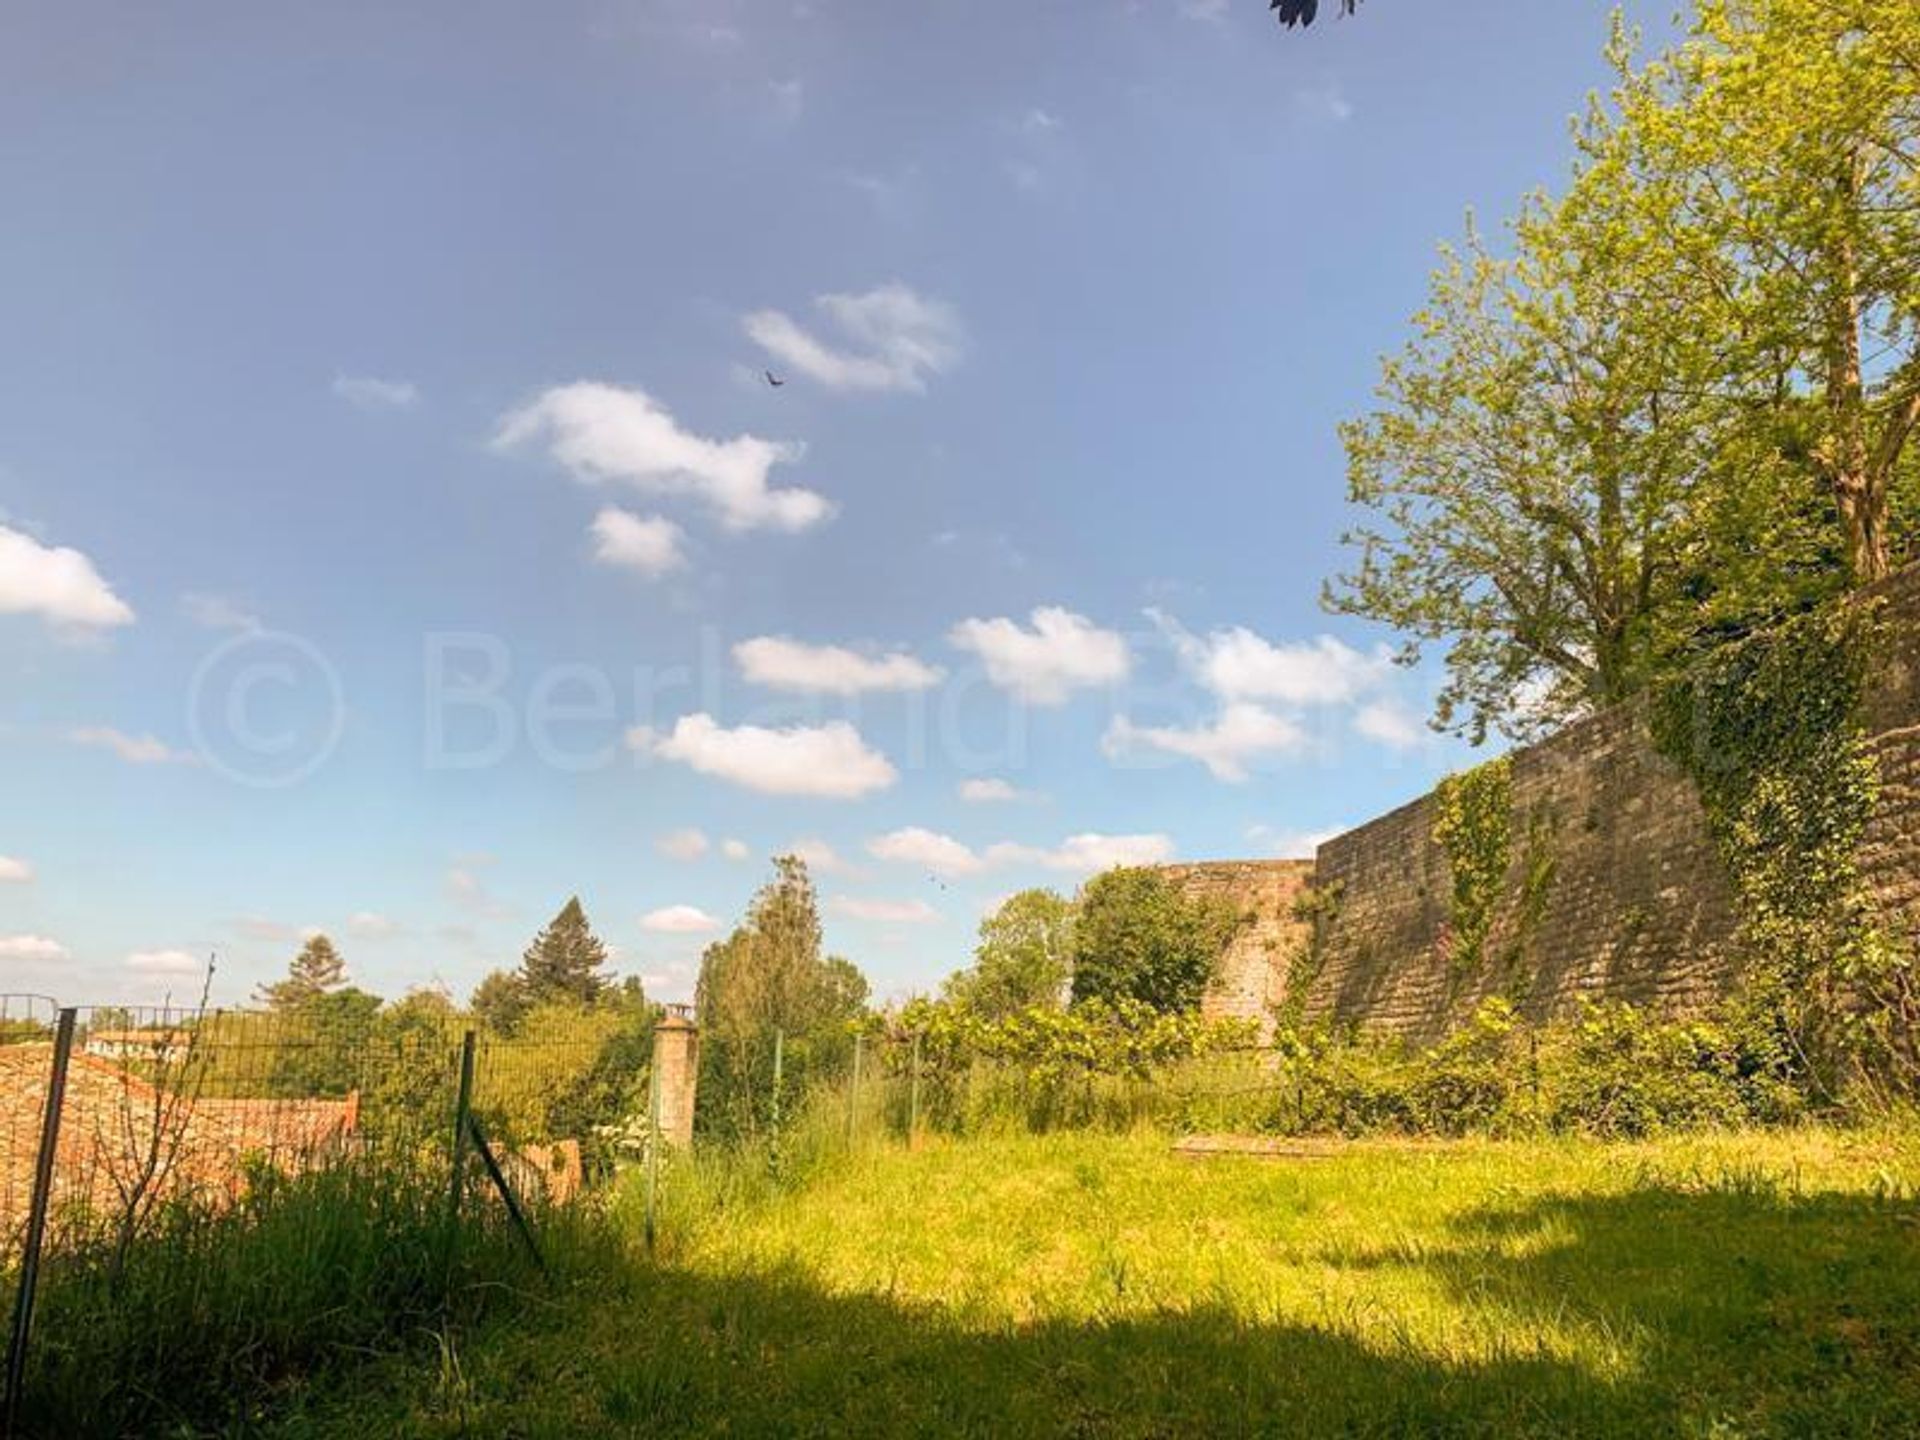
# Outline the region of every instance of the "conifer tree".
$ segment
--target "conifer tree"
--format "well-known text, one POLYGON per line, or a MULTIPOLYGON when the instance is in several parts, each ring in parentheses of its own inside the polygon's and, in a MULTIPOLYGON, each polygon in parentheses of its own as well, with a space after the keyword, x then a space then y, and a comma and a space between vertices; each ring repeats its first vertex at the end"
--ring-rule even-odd
POLYGON ((277 1010, 296 1009, 340 989, 346 982, 346 970, 343 960, 328 937, 323 934, 312 935, 290 963, 286 979, 260 987, 259 998, 271 1008, 277 1010))
POLYGON ((590 1004, 599 998, 607 987, 607 979, 601 972, 608 959, 605 946, 593 932, 577 896, 571 897, 549 924, 541 930, 523 956, 520 977, 523 994, 529 1003, 569 999, 590 1004))

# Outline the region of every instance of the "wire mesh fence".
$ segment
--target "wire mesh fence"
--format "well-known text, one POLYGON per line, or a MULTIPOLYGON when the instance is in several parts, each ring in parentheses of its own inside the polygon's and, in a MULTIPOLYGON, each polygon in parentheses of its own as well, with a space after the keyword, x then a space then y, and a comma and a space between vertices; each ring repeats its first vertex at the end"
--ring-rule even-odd
POLYGON ((1006 1131, 1161 1129, 1178 1134, 1205 1131, 1286 1131, 1317 1122, 1297 1070, 1280 1051, 1250 1035, 1215 1035, 1190 1048, 1128 1052, 1123 1045, 1041 1043, 1026 1053, 1001 1053, 924 1030, 874 1025, 830 1035, 769 1032, 737 1040, 721 1035, 702 1036, 700 1133, 711 1145, 764 1148, 777 1168, 783 1158, 823 1157, 867 1144, 1006 1131))
MULTIPOLYGON (((431 1303, 436 1287, 456 1284, 464 1236, 510 1229, 539 1262, 538 1226, 557 1208, 574 1204, 621 1160, 646 1153, 657 1125, 648 1084, 656 1007, 633 1004, 546 1006, 520 1018, 511 1034, 488 1030, 443 1003, 381 1005, 349 992, 269 1011, 160 1007, 61 1007, 45 996, 0 995, 0 1283, 13 1320, 6 1399, 9 1421, 19 1401, 36 1291, 52 1290, 62 1315, 83 1313, 71 1300, 84 1292, 125 1313, 131 1289, 171 1286, 182 1309, 206 1307, 223 1256, 269 1234, 287 1265, 347 1260, 335 1247, 389 1248, 392 1267, 414 1266, 407 1302, 431 1303)), ((68 1335, 47 1335, 40 1369, 85 1350, 68 1335)), ((373 1253, 352 1256, 352 1264, 380 1264, 373 1253)))

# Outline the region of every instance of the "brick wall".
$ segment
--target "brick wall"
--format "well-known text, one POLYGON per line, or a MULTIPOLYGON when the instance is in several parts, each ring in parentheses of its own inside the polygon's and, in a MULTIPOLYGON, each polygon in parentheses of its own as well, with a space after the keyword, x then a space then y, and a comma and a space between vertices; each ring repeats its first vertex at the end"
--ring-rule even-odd
MULTIPOLYGON (((1565 1012, 1583 995, 1619 998, 1672 1013, 1697 1008, 1722 994, 1732 979, 1733 896, 1690 779, 1654 749, 1640 705, 1631 705, 1587 719, 1512 755, 1513 856, 1482 963, 1458 977, 1448 959, 1449 867, 1435 840, 1432 796, 1421 797, 1319 847, 1311 883, 1338 896, 1321 926, 1315 973, 1305 996, 1307 1011, 1423 1038, 1443 1030, 1489 992, 1517 993, 1536 1018, 1565 1012), (1533 848, 1542 845, 1554 861, 1531 926, 1520 921, 1533 848)), ((1859 859, 1890 928, 1909 940, 1920 938, 1920 567, 1881 586, 1893 641, 1870 679, 1866 715, 1882 778, 1882 795, 1859 859)), ((1281 997, 1286 974, 1285 948, 1243 943, 1230 958, 1212 1004, 1226 1014, 1266 1008, 1281 997)), ((1243 884, 1252 897, 1262 866, 1187 866, 1188 883, 1243 884)), ((1283 939, 1283 929, 1268 925, 1267 938, 1283 939)))

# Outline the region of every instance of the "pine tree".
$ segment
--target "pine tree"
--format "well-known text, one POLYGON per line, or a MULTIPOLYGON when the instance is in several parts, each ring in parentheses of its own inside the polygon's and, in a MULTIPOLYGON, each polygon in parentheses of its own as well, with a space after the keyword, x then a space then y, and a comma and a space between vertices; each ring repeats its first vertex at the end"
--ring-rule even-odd
POLYGON ((290 963, 286 979, 260 987, 259 996, 270 1008, 277 1010, 295 1009, 340 989, 346 982, 346 970, 343 960, 328 937, 322 933, 311 936, 290 963))
POLYGON ((524 996, 529 1003, 569 999, 591 1004, 601 996, 609 982, 600 970, 607 962, 606 948, 593 932, 578 898, 572 896, 550 923, 536 937, 523 956, 520 975, 524 996))

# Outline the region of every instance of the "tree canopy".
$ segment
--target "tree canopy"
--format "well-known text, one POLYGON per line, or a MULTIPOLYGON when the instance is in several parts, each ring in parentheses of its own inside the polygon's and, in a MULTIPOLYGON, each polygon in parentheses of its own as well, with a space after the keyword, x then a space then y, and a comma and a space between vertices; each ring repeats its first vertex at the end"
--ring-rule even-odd
POLYGON ((316 934, 309 937, 291 961, 285 979, 260 987, 259 998, 273 1010, 288 1010, 300 1008, 342 988, 347 979, 344 961, 329 938, 323 934, 316 934))
POLYGON ((1166 1014, 1197 1009, 1240 918, 1229 905, 1184 894, 1162 871, 1147 867, 1119 867, 1095 876, 1081 891, 1074 934, 1073 1003, 1138 1001, 1166 1014))
POLYGON ((1348 535, 1357 563, 1328 587, 1332 609, 1390 623, 1409 637, 1407 657, 1440 646, 1448 672, 1435 723, 1480 738, 1492 727, 1520 736, 1636 692, 1704 647, 1882 575, 1911 553, 1916 482, 1912 435, 1920 416, 1920 9, 1904 0, 1702 0, 1682 41, 1643 64, 1623 29, 1610 46, 1618 80, 1575 126, 1575 173, 1562 195, 1529 198, 1497 248, 1475 231, 1445 253, 1407 347, 1384 363, 1376 409, 1345 427, 1351 497, 1364 516, 1348 535))
POLYGON ((609 982, 603 970, 607 962, 606 948, 593 931, 577 895, 569 899, 549 924, 540 931, 522 957, 519 979, 528 1000, 535 1004, 560 999, 589 1004, 601 997, 609 982))
POLYGON ((988 1018, 1000 1018, 1036 1007, 1059 1008, 1065 1004, 1072 972, 1076 908, 1071 900, 1045 888, 1032 888, 1013 894, 981 922, 974 965, 949 977, 944 988, 948 999, 988 1018))

